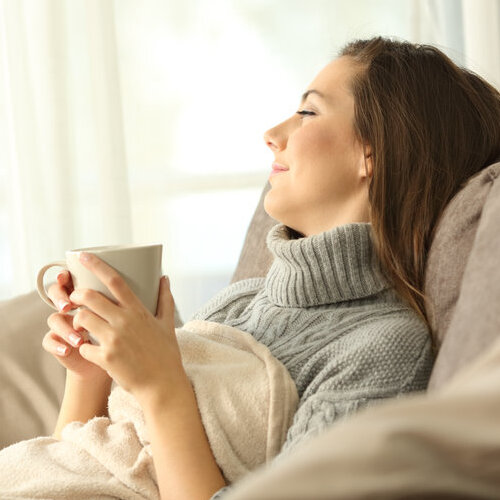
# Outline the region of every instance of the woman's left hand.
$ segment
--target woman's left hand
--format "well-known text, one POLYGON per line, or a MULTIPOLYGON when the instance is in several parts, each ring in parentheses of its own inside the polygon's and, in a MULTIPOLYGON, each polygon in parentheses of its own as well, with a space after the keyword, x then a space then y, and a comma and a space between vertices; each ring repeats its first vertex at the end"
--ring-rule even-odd
POLYGON ((161 397, 165 403, 173 395, 173 391, 182 391, 188 381, 183 365, 175 331, 174 313, 175 307, 169 284, 168 278, 161 278, 156 317, 149 312, 117 271, 93 254, 83 254, 89 256, 87 261, 80 258, 82 264, 96 276, 108 289, 116 300, 116 304, 99 292, 89 289, 77 289, 70 296, 72 303, 89 308, 78 310, 73 319, 74 329, 81 327, 90 332, 99 342, 99 346, 86 343, 80 345, 79 350, 82 357, 100 366, 122 387, 133 394, 139 402, 148 400, 152 397, 161 397))

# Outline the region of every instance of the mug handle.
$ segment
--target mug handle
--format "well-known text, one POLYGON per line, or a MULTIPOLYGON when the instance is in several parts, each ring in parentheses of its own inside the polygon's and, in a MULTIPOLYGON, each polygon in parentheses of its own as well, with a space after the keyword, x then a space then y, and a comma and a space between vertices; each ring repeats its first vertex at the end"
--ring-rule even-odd
POLYGON ((48 297, 44 287, 43 279, 46 272, 50 267, 58 266, 63 268, 69 271, 67 265, 65 261, 54 261, 44 266, 39 270, 37 278, 37 289, 38 293, 44 302, 51 307, 57 311, 60 311, 54 304, 49 297, 48 297))

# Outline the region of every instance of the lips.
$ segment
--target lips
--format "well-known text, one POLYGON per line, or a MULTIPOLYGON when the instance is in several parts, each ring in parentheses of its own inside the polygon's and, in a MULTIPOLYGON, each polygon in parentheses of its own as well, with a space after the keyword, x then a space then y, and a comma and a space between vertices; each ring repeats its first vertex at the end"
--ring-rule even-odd
POLYGON ((288 168, 276 163, 273 163, 272 166, 272 171, 271 175, 274 174, 287 171, 289 170, 288 168))

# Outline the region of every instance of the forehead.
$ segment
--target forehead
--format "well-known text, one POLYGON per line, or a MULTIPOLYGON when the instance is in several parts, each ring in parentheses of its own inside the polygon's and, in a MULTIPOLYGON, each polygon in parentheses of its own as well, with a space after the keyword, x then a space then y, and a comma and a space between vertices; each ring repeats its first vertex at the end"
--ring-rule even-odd
POLYGON ((356 70, 355 65, 351 58, 344 56, 335 59, 325 66, 316 76, 309 86, 308 89, 316 89, 325 95, 325 97, 352 96, 350 88, 350 84, 356 70))

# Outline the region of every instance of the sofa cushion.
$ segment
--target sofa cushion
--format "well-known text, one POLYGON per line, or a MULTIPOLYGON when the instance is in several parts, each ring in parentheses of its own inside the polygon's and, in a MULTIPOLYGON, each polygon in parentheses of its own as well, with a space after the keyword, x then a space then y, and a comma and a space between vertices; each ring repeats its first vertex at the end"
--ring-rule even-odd
POLYGON ((500 317, 495 313, 500 303, 500 209, 500 163, 494 163, 472 176, 447 206, 438 224, 428 257, 425 282, 425 292, 429 300, 428 313, 429 319, 438 341, 439 351, 428 388, 436 388, 448 379, 464 364, 469 362, 489 346, 500 332, 500 317))
POLYGON ((266 236, 271 227, 279 222, 270 217, 264 209, 264 199, 271 186, 268 181, 264 188, 252 219, 249 226, 237 266, 232 276, 231 283, 248 278, 259 277, 264 277, 272 264, 273 257, 266 244, 266 236))

